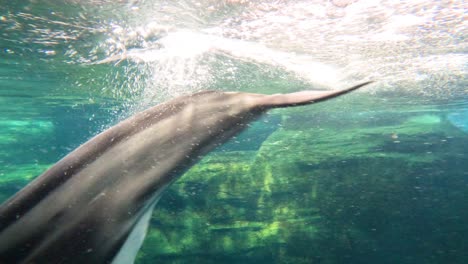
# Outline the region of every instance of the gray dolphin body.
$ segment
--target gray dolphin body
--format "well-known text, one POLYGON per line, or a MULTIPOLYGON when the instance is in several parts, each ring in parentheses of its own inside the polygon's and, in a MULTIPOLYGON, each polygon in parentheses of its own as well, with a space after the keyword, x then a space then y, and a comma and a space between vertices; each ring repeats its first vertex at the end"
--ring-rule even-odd
POLYGON ((153 207, 165 189, 205 154, 240 132, 252 121, 271 108, 310 104, 345 94, 369 83, 368 82, 344 90, 321 92, 306 91, 297 93, 269 95, 210 91, 181 97, 156 106, 135 115, 96 136, 69 154, 3 204, 0 208, 0 263, 33 263, 37 264, 76 263, 101 263, 124 264, 132 263, 143 241, 153 207))

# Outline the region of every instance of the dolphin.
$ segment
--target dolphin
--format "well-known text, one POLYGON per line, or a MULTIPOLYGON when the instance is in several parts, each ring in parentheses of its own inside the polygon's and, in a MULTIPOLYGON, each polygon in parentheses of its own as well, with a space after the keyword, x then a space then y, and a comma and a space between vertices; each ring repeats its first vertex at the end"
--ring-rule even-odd
POLYGON ((245 129, 248 124, 270 109, 311 104, 348 93, 370 83, 366 82, 344 90, 322 91, 304 91, 295 93, 270 95, 236 92, 206 91, 173 99, 136 114, 94 137, 70 153, 0 206, 0 263, 7 264, 15 263, 22 264, 30 263, 41 264, 70 263, 74 264, 97 263, 127 264, 133 263, 137 253, 143 242, 153 209, 166 188, 207 153, 245 129))

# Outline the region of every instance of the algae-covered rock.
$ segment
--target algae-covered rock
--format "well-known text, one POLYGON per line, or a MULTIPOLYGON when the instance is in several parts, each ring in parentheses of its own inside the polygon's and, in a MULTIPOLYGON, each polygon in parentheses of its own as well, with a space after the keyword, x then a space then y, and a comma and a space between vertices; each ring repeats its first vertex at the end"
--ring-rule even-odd
MULTIPOLYGON (((275 114, 282 120, 257 150, 238 151, 249 147, 224 148, 209 155, 185 174, 162 198, 153 215, 151 229, 136 263, 255 263, 259 262, 278 263, 400 263, 411 263, 415 260, 426 263, 440 263, 447 259, 448 254, 424 254, 430 247, 438 247, 439 241, 462 241, 468 232, 462 231, 455 233, 439 223, 446 221, 462 225, 461 219, 467 219, 468 208, 464 201, 468 184, 461 154, 468 148, 466 135, 457 130, 438 114, 415 113, 389 117, 382 113, 373 115, 375 122, 369 121, 369 116, 332 113, 336 121, 309 123, 303 121, 326 117, 303 113, 301 118, 289 117, 288 111, 282 116, 275 114), (413 251, 413 259, 403 257, 408 250, 413 251), (398 246, 390 243, 400 239, 398 246), (451 189, 450 194, 443 194, 446 189, 451 189), (423 232, 438 229, 435 233, 423 232)), ((462 252, 462 246, 453 244, 444 248, 462 252)), ((459 261, 467 258, 462 253, 450 253, 459 261)), ((252 130, 242 135, 246 144, 252 130)))
POLYGON ((3 190, 0 194, 0 203, 12 195, 41 173, 51 165, 46 158, 41 158, 54 151, 51 147, 52 140, 50 136, 54 132, 54 127, 53 123, 47 120, 32 120, 10 119, 0 119, 0 185, 3 190), (44 155, 38 155, 39 152, 44 155))

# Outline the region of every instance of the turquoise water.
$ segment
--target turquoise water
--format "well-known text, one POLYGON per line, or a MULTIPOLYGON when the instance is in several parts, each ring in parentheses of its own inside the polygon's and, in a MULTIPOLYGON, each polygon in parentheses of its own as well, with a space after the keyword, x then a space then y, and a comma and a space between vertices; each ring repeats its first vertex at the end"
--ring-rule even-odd
POLYGON ((69 1, 65 4, 51 1, 0 1, 0 200, 4 201, 61 158, 93 136, 138 111, 178 95, 208 89, 272 93, 311 89, 342 88, 371 78, 376 83, 351 95, 317 105, 273 111, 255 123, 244 133, 213 152, 190 170, 165 193, 153 213, 150 229, 135 263, 468 263, 468 131, 467 48, 463 1, 429 1, 407 4, 390 1, 167 1, 69 1))

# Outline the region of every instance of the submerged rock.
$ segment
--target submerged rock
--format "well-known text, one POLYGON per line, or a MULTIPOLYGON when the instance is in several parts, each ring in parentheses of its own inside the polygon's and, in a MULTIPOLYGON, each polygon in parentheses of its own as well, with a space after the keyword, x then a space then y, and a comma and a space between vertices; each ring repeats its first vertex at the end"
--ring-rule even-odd
MULTIPOLYGON (((419 252, 439 247, 438 236, 444 232, 450 232, 450 228, 439 224, 444 221, 460 222, 462 220, 448 220, 463 212, 459 219, 468 218, 464 194, 468 185, 463 153, 468 147, 465 135, 438 116, 411 115, 407 114, 383 123, 364 122, 367 126, 359 126, 354 122, 326 122, 304 130, 304 120, 282 117, 282 122, 261 145, 258 151, 232 151, 228 148, 212 153, 195 166, 163 196, 153 215, 151 229, 137 263, 169 262, 174 263, 209 263, 274 261, 278 263, 357 263, 374 260, 377 264, 392 246, 394 254, 385 263, 399 262, 406 248, 419 252), (401 246, 391 245, 392 241, 406 237, 401 246), (437 234, 421 231, 438 228, 437 234), (452 194, 448 196, 442 192, 449 189, 452 194)), ((417 261, 427 263, 439 263, 445 257, 438 255, 422 254, 417 261)), ((445 234, 447 240, 462 241, 468 232, 445 234)), ((454 245, 446 248, 462 252, 462 248, 454 245)), ((354 116, 355 120, 364 119, 370 116, 354 116)), ((464 259, 463 254, 455 254, 458 260, 464 259)), ((249 138, 249 131, 242 137, 249 138)), ((388 117, 376 117, 381 120, 388 117)))

